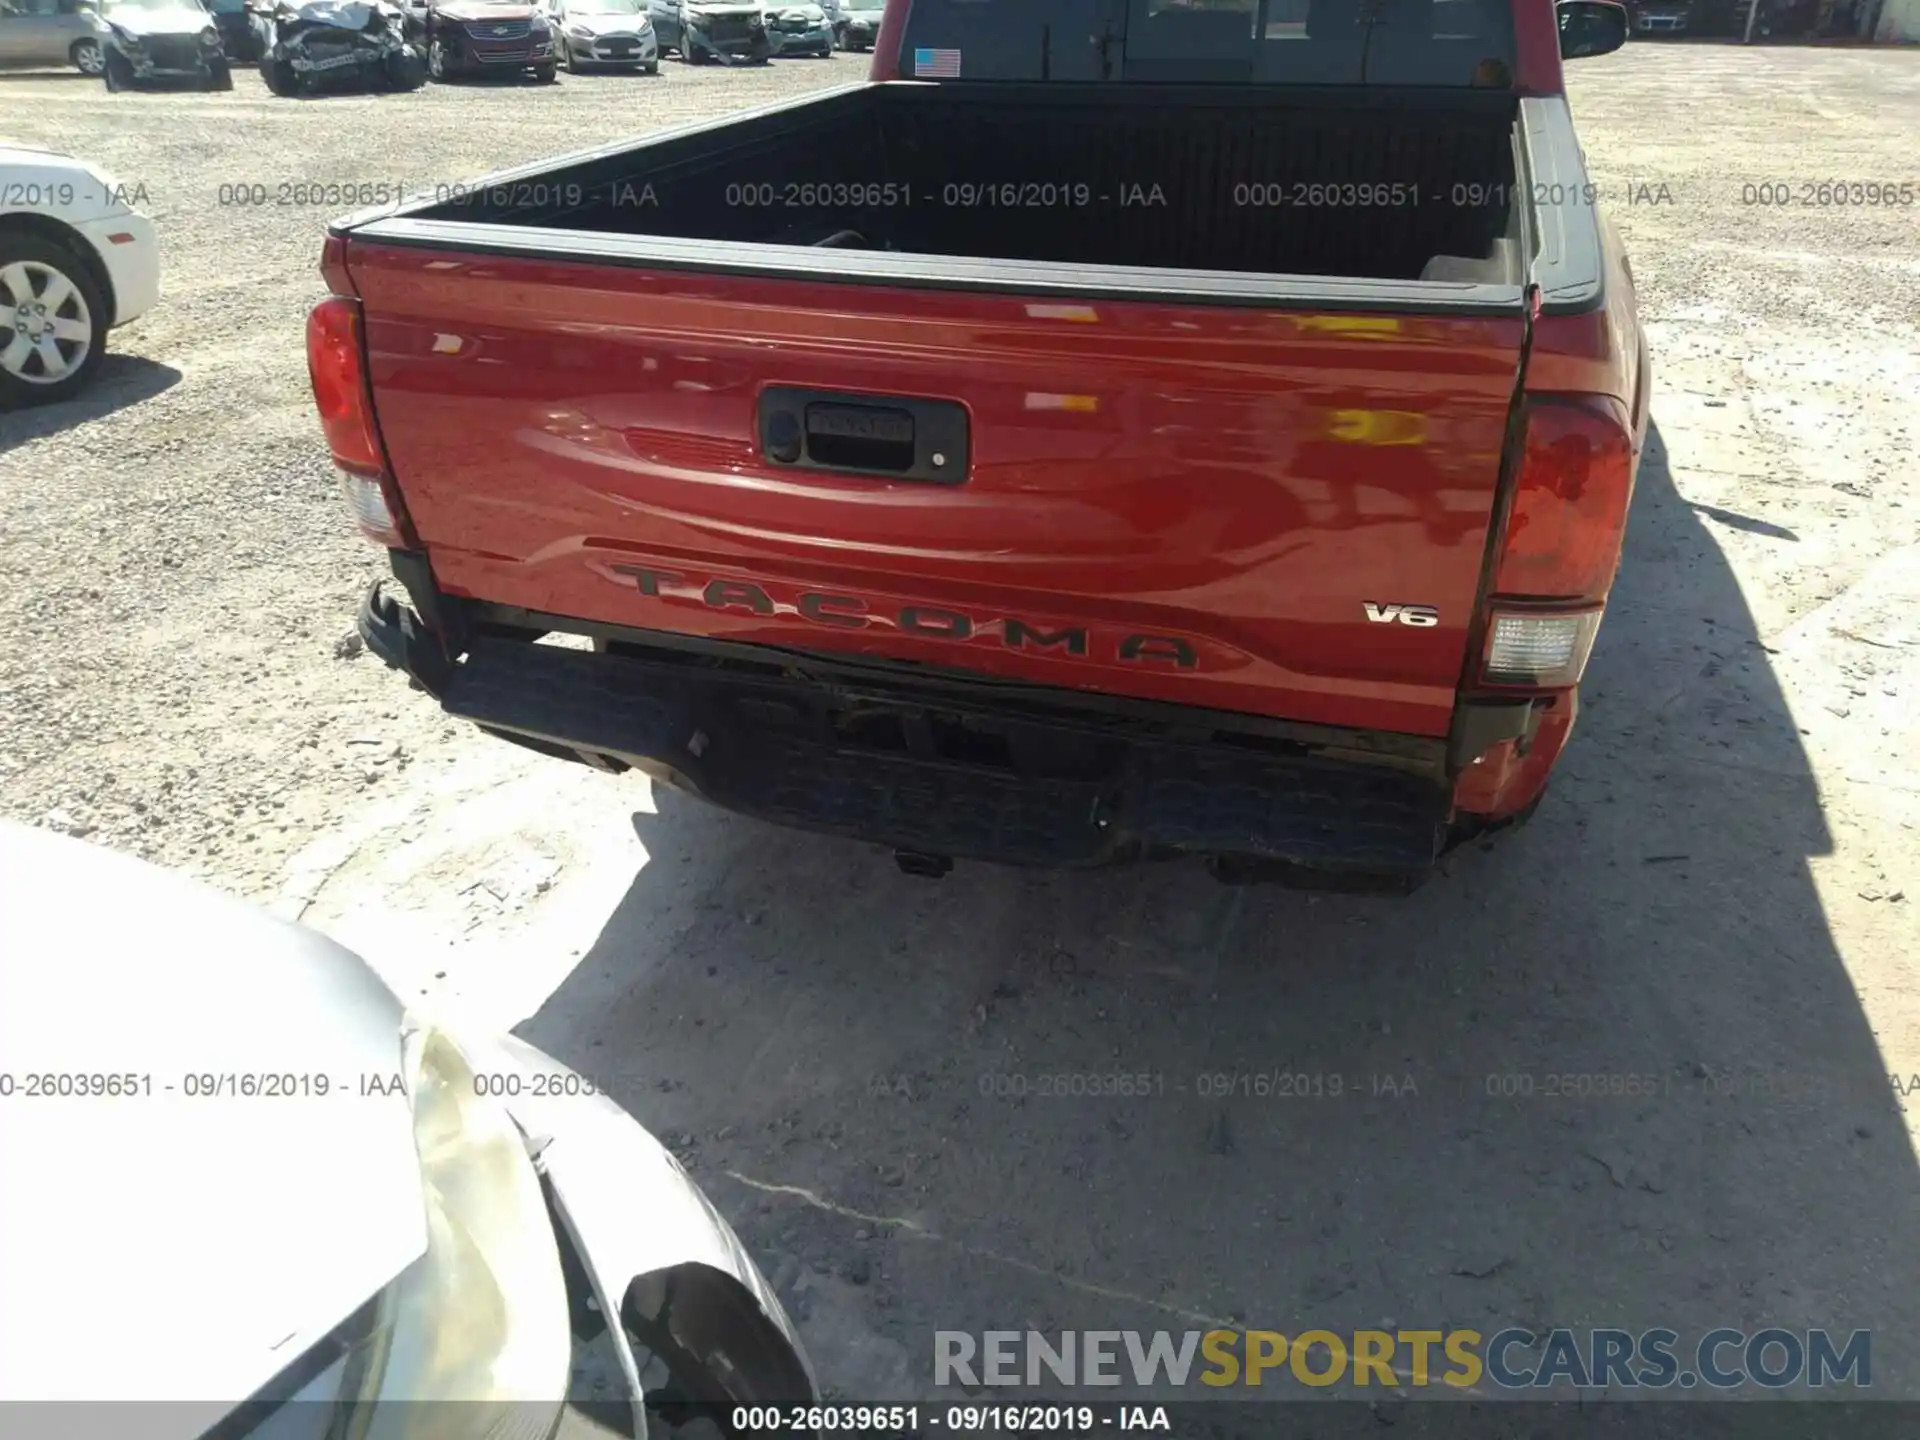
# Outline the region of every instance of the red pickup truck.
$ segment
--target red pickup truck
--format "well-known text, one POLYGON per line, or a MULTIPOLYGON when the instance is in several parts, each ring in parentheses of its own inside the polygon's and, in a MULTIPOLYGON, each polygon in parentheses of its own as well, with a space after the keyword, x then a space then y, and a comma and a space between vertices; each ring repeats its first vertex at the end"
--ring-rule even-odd
POLYGON ((1196 854, 1223 878, 1406 889, 1450 846, 1530 815, 1575 719, 1578 686, 1616 570, 1647 416, 1648 368, 1629 267, 1585 169, 1562 86, 1562 56, 1605 53, 1626 39, 1620 6, 1523 0, 891 0, 869 80, 746 114, 491 177, 448 199, 357 214, 330 227, 308 357, 326 435, 366 534, 387 548, 401 590, 376 583, 359 616, 366 644, 459 716, 536 750, 617 772, 630 766, 744 814, 890 846, 909 873, 944 875, 956 857, 1052 867, 1196 854))

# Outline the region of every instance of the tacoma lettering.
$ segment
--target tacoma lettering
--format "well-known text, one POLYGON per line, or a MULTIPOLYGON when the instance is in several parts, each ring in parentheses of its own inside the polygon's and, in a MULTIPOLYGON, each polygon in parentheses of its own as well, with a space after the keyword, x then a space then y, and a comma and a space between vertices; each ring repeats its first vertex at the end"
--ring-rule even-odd
POLYGON ((897 622, 900 629, 905 632, 955 640, 966 640, 974 632, 971 618, 957 612, 919 607, 908 607, 900 610, 897 622))
POLYGON ((709 583, 704 593, 705 602, 712 608, 725 609, 735 605, 744 605, 757 614, 773 614, 775 609, 771 600, 762 589, 753 584, 716 580, 709 583))
MULTIPOLYGON (((867 629, 889 624, 903 634, 962 643, 991 639, 996 627, 1004 648, 1029 653, 1088 658, 1095 653, 1095 640, 1085 626, 1052 626, 1015 617, 975 616, 942 607, 907 605, 889 614, 863 598, 842 593, 806 591, 791 601, 791 611, 813 624, 844 630, 867 629)), ((630 580, 644 597, 696 602, 714 610, 747 609, 758 615, 772 615, 789 607, 758 584, 746 581, 694 578, 673 570, 630 564, 610 565, 611 572, 630 580)), ((1176 636, 1129 634, 1116 641, 1106 638, 1098 648, 1125 663, 1171 665, 1180 669, 1198 669, 1199 657, 1191 643, 1176 636)))
POLYGON ((661 593, 660 586, 662 582, 673 584, 685 578, 677 572, 628 565, 616 564, 610 568, 616 573, 631 577, 642 594, 651 597, 659 597, 661 593))
POLYGON ((1122 660, 1148 660, 1169 661, 1184 669, 1196 668, 1198 662, 1194 651, 1186 642, 1175 638, 1149 635, 1135 635, 1127 638, 1120 647, 1119 655, 1122 660))
POLYGON ((1028 647, 1047 648, 1064 644, 1070 654, 1084 657, 1087 653, 1087 632, 1080 628, 1051 631, 1037 629, 1016 618, 1009 618, 1004 623, 1004 641, 1009 648, 1020 649, 1028 647))
POLYGON ((801 596, 797 608, 803 617, 821 624, 850 629, 865 628, 867 624, 865 613, 868 608, 865 602, 855 597, 810 592, 801 596))

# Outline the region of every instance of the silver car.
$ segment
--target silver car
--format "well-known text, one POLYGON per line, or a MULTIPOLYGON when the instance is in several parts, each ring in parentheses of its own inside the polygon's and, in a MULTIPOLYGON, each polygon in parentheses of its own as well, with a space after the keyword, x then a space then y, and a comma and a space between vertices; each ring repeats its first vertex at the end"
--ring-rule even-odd
POLYGON ((647 74, 659 73, 658 44, 644 0, 548 0, 546 9, 557 38, 560 59, 571 73, 591 65, 636 69, 647 74))
POLYGON ((1691 3, 1652 3, 1639 5, 1635 19, 1635 27, 1641 34, 1685 34, 1689 29, 1692 16, 1691 3))
POLYGON ((873 48, 884 13, 885 0, 837 0, 840 7, 839 18, 836 28, 842 49, 853 51, 867 51, 873 48))
POLYGON ((835 32, 829 17, 821 5, 814 3, 787 4, 769 3, 764 10, 764 25, 773 55, 779 56, 809 55, 828 58, 838 46, 835 32))
POLYGON ((235 1437, 501 1437, 529 1440, 601 1430, 649 1438, 729 1433, 732 1407, 807 1403, 817 1391, 786 1313, 739 1241, 670 1153, 582 1077, 520 1041, 465 1034, 411 1013, 363 960, 329 940, 127 856, 0 821, 0 902, 8 937, 0 964, 0 1276, 0 1403, 9 1437, 235 1437), (87 1343, 103 1326, 132 1344, 87 1343))
POLYGON ((13 68, 74 65, 89 76, 103 73, 105 52, 101 41, 105 30, 90 0, 0 0, 0 68, 13 68))

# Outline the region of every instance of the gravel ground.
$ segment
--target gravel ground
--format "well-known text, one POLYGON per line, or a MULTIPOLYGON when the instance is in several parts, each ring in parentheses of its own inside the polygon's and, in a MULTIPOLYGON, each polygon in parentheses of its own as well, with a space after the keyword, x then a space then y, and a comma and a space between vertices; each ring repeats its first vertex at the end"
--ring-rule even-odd
POLYGON ((309 181, 422 187, 859 75, 856 60, 575 80, 545 90, 435 87, 405 98, 275 102, 246 74, 233 96, 111 96, 75 77, 0 78, 0 133, 81 153, 145 188, 165 246, 166 292, 82 402, 0 423, 0 810, 198 872, 361 945, 399 986, 521 1031, 605 1084, 681 1152, 787 1294, 830 1386, 862 1399, 925 1389, 935 1328, 1253 1325, 1780 1325, 1875 1329, 1875 1391, 1920 1398, 1912 1261, 1920 1240, 1909 1087, 1918 1089, 1920 562, 1920 209, 1822 204, 1819 181, 1919 181, 1920 53, 1644 45, 1575 68, 1574 102, 1588 156, 1632 254, 1656 351, 1655 428, 1620 586, 1555 792, 1530 830, 1398 903, 1223 890, 1183 867, 1115 877, 1020 877, 969 866, 937 886, 906 879, 870 850, 781 833, 468 735, 342 638, 379 557, 350 533, 309 412, 300 340, 326 207, 221 205, 221 185, 309 181), (1308 1076, 1308 1099, 1208 1096, 1201 1079, 1280 1070, 1308 1076), (1153 1075, 1150 1098, 1043 1098, 1044 1076, 1153 1075), (1785 181, 1793 205, 1745 203, 1744 185, 1785 181))

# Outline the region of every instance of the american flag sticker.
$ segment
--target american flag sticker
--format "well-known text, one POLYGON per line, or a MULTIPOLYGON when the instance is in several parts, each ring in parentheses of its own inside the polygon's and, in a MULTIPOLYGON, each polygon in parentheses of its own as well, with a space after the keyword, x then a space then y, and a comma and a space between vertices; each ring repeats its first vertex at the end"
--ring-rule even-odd
POLYGON ((916 48, 914 55, 914 78, 946 79, 961 77, 962 51, 958 49, 916 48))

